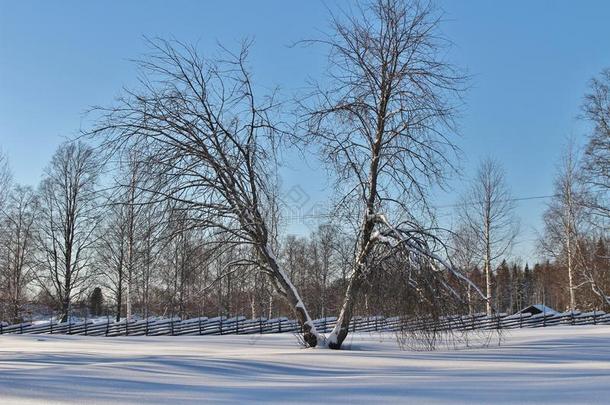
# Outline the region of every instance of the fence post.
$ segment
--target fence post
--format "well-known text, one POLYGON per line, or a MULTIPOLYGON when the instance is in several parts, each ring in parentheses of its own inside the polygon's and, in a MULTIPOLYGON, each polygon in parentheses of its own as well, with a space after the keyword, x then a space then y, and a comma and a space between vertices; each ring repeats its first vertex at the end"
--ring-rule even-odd
POLYGON ((109 325, 110 319, 109 317, 108 306, 106 306, 107 325, 106 326, 105 336, 107 336, 109 331, 109 325))
POLYGON ((199 335, 203 334, 202 333, 202 328, 201 319, 201 315, 198 320, 198 323, 199 335))
POLYGON ((148 336, 149 332, 149 317, 146 318, 145 331, 145 335, 148 336))
POLYGON ((23 334, 23 323, 20 323, 20 333, 23 334))
POLYGON ((522 328, 523 313, 522 315, 522 313, 518 314, 520 315, 519 320, 519 327, 522 328))
POLYGON ((262 316, 260 316, 259 319, 259 330, 260 334, 263 334, 263 327, 262 316))
POLYGON ((223 335, 223 317, 221 316, 220 318, 219 333, 221 335, 223 335))
POLYGON ((278 321, 278 333, 282 333, 282 318, 279 318, 278 321))
POLYGON ((240 334, 239 333, 239 316, 237 316, 236 319, 236 335, 240 334))
POLYGON ((68 334, 71 335, 72 333, 72 323, 70 318, 68 318, 68 334))
POLYGON ((171 336, 174 336, 174 321, 173 316, 170 321, 170 330, 171 336))
POLYGON ((129 336, 129 330, 128 326, 129 320, 127 317, 125 320, 125 336, 129 336))

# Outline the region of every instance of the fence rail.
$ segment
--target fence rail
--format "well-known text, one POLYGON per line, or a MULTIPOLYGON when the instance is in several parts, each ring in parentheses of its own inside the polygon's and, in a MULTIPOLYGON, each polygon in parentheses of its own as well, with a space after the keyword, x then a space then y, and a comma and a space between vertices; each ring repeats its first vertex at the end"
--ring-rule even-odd
MULTIPOLYGON (((178 318, 151 318, 139 320, 123 320, 116 322, 109 319, 59 323, 53 321, 32 323, 10 324, 0 322, 0 334, 61 334, 95 336, 158 336, 248 334, 262 334, 292 332, 300 332, 300 327, 296 321, 285 318, 268 319, 264 318, 250 319, 240 317, 216 317, 212 318, 202 317, 182 320, 178 318)), ((449 316, 433 322, 423 319, 406 319, 399 317, 354 317, 350 325, 350 332, 393 332, 405 329, 415 330, 433 327, 437 330, 461 330, 531 328, 559 325, 610 325, 610 314, 600 311, 582 313, 576 311, 558 314, 553 313, 505 315, 501 314, 490 316, 479 314, 463 316, 449 316)), ((318 331, 328 334, 336 324, 336 318, 315 319, 314 323, 318 331)))

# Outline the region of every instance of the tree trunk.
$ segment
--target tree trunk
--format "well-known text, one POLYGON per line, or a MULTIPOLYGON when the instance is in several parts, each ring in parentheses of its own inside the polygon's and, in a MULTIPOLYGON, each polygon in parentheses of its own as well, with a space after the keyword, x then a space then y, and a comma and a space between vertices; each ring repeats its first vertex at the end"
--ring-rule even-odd
POLYGON ((61 311, 62 317, 60 322, 67 322, 69 318, 70 306, 70 297, 72 284, 71 281, 71 272, 70 267, 68 264, 66 271, 64 290, 64 294, 61 305, 61 311))
POLYGON ((354 271, 351 277, 346 291, 343 305, 335 327, 328 338, 328 347, 332 349, 340 349, 349 332, 349 325, 352 317, 356 299, 362 283, 362 275, 361 277, 362 270, 358 271, 354 271))
POLYGON ((485 259, 485 266, 486 288, 486 294, 487 298, 486 303, 486 311, 487 315, 492 315, 493 310, 492 309, 492 305, 491 296, 492 292, 491 271, 491 266, 489 260, 485 259))
POLYGON ((61 317, 60 322, 67 322, 69 318, 70 301, 68 293, 67 292, 62 302, 61 313, 61 317))
POLYGON ((277 283, 282 293, 290 305, 298 322, 302 328, 304 342, 310 347, 315 347, 318 343, 319 337, 314 324, 309 315, 301 298, 296 289, 288 277, 279 266, 275 257, 268 247, 264 245, 259 247, 259 253, 267 264, 272 275, 273 281, 277 283))
POLYGON ((327 340, 329 348, 338 350, 349 333, 349 326, 353 313, 356 301, 363 282, 365 267, 365 263, 371 247, 371 237, 374 226, 374 222, 368 214, 364 220, 362 236, 360 243, 359 251, 356 257, 356 262, 351 275, 349 281, 344 298, 344 302, 338 319, 334 328, 327 340))
POLYGON ((117 292, 116 313, 116 322, 119 322, 121 317, 121 313, 122 307, 121 309, 122 303, 122 270, 119 274, 119 278, 117 292))
POLYGON ((490 227, 491 217, 491 203, 489 200, 489 192, 486 195, 486 206, 484 227, 485 247, 485 256, 484 260, 486 283, 486 312, 488 316, 492 316, 492 299, 491 301, 492 292, 491 271, 492 273, 491 264, 491 231, 490 227))
POLYGON ((474 310, 473 312, 472 297, 472 289, 470 285, 468 285, 467 291, 468 307, 469 315, 473 315, 474 310))
POLYGON ((568 225, 568 232, 566 244, 567 256, 568 278, 569 283, 570 307, 570 311, 575 311, 576 304, 575 301, 575 291, 574 284, 572 252, 571 235, 571 231, 568 225))

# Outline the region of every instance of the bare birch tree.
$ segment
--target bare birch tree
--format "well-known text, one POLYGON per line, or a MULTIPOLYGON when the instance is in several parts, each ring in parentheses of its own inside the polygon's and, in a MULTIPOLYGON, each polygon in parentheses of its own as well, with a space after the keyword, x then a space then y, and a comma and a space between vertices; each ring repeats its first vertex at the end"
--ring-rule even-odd
POLYGON ((338 350, 347 336, 356 303, 360 297, 363 285, 370 272, 384 267, 372 262, 378 255, 403 259, 403 268, 413 292, 428 297, 439 305, 444 292, 461 301, 461 294, 448 284, 446 277, 449 272, 462 282, 469 283, 445 258, 444 245, 436 235, 433 226, 422 221, 430 212, 427 196, 430 185, 439 183, 443 179, 454 147, 448 134, 452 133, 455 108, 464 83, 464 76, 450 64, 443 60, 442 52, 447 42, 442 39, 438 29, 440 20, 431 6, 417 1, 377 0, 360 5, 355 13, 332 18, 332 33, 324 39, 304 42, 322 45, 328 49, 330 64, 324 86, 319 84, 312 97, 303 103, 306 110, 308 138, 337 174, 338 187, 343 193, 341 201, 357 208, 360 223, 351 273, 337 325, 328 337, 328 346, 338 350))
POLYGON ((153 299, 152 294, 155 278, 159 261, 160 252, 163 239, 161 235, 164 229, 164 224, 160 219, 165 214, 161 204, 147 204, 142 206, 140 227, 141 237, 140 253, 141 257, 141 266, 137 284, 139 292, 139 300, 140 312, 144 317, 148 317, 151 313, 152 303, 153 299))
POLYGON ((273 186, 274 154, 278 129, 275 119, 276 102, 272 97, 259 99, 255 94, 250 74, 245 66, 249 44, 244 44, 239 53, 233 54, 224 48, 218 60, 201 58, 195 49, 180 43, 157 40, 150 43, 153 49, 150 56, 139 62, 142 74, 140 90, 127 92, 114 108, 97 110, 104 116, 91 134, 98 136, 104 148, 112 150, 133 148, 150 176, 157 179, 156 184, 146 190, 159 197, 177 201, 188 207, 190 217, 202 228, 214 229, 225 236, 220 248, 244 244, 249 245, 256 253, 255 261, 251 257, 234 258, 230 266, 255 266, 267 274, 279 293, 287 299, 303 329, 303 339, 310 347, 318 343, 318 335, 297 290, 279 264, 272 246, 270 220, 277 189, 273 186))
MULTIPOLYGON (((469 226, 463 223, 458 225, 458 229, 453 232, 451 236, 451 255, 454 265, 468 274, 476 270, 480 262, 480 258, 478 246, 478 234, 469 226)), ((469 314, 474 314, 474 304, 475 298, 471 286, 467 286, 468 310, 469 314)))
POLYGON ((116 195, 107 203, 113 206, 113 215, 115 230, 111 230, 106 234, 122 247, 116 250, 115 256, 117 261, 115 267, 118 272, 116 295, 118 299, 117 318, 120 317, 122 303, 125 302, 125 315, 129 320, 132 316, 132 305, 134 293, 134 282, 136 278, 139 264, 137 259, 140 241, 137 228, 140 217, 140 213, 145 202, 139 200, 141 195, 139 184, 143 181, 138 160, 128 153, 125 164, 121 166, 119 177, 116 181, 118 187, 114 187, 116 195))
POLYGON ((1 224, 0 249, 1 254, 0 263, 0 287, 5 295, 6 312, 12 321, 17 322, 21 320, 21 314, 26 298, 26 288, 32 278, 34 249, 35 227, 34 223, 38 208, 38 200, 33 190, 28 187, 16 186, 9 195, 5 208, 0 211, 1 224))
MULTIPOLYGON (((564 264, 567 271, 569 302, 569 310, 574 311, 577 305, 576 298, 578 264, 582 262, 582 256, 579 250, 579 240, 583 235, 583 228, 585 221, 585 195, 579 176, 580 165, 576 154, 571 143, 562 158, 558 173, 555 179, 554 196, 543 215, 545 232, 542 242, 543 249, 559 262, 564 264)), ((581 266, 579 273, 583 273, 581 266)))
POLYGON ((97 269, 97 275, 105 289, 109 291, 114 299, 115 309, 115 319, 118 322, 124 314, 122 310, 124 302, 124 298, 126 274, 125 258, 126 254, 127 224, 125 210, 125 206, 117 204, 111 204, 105 212, 105 218, 100 224, 101 234, 95 248, 96 256, 95 264, 97 269))
POLYGON ((62 144, 55 153, 43 179, 40 189, 41 206, 38 238, 40 254, 39 269, 36 275, 39 287, 54 299, 64 322, 68 319, 73 299, 81 294, 87 286, 89 265, 91 261, 96 229, 99 219, 96 184, 100 168, 99 161, 95 158, 93 149, 81 142, 62 144))
MULTIPOLYGON (((5 154, 0 150, 0 210, 5 208, 6 199, 10 192, 12 178, 7 158, 5 154)), ((9 301, 9 292, 0 288, 0 316, 4 319, 10 311, 7 304, 4 304, 9 301)), ((0 278, 6 277, 5 273, 8 272, 6 265, 0 264, 0 278)), ((4 243, 7 237, 8 237, 4 231, 0 228, 0 241, 4 243)), ((0 252, 0 256, 6 256, 6 253, 0 252)))
POLYGON ((140 180, 140 175, 139 160, 130 155, 128 162, 127 169, 127 183, 125 199, 127 234, 126 267, 126 316, 129 320, 132 316, 132 309, 134 284, 134 280, 136 276, 138 263, 137 258, 139 240, 136 227, 137 227, 139 216, 142 204, 136 200, 140 193, 138 187, 140 180))
POLYGON ((588 199, 587 204, 598 218, 595 223, 600 224, 607 229, 610 224, 610 68, 606 68, 599 76, 591 81, 589 93, 585 97, 583 106, 584 116, 593 126, 592 132, 589 136, 584 158, 585 180, 592 198, 588 199))
POLYGON ((472 183, 469 190, 465 193, 459 206, 458 214, 463 225, 474 239, 478 258, 482 265, 485 278, 485 290, 487 298, 486 311, 488 315, 492 315, 492 274, 495 262, 509 251, 518 232, 518 223, 514 214, 514 201, 506 184, 504 171, 497 161, 487 159, 482 162, 472 183))
MULTIPOLYGON (((584 258, 581 268, 584 269, 583 274, 584 282, 588 284, 591 290, 596 297, 598 302, 607 307, 610 306, 610 256, 602 238, 598 238, 596 249, 591 249, 588 260, 584 258)), ((579 258, 585 255, 579 254, 579 258)))
MULTIPOLYGON (((587 197, 584 203, 591 214, 591 223, 601 232, 602 236, 607 238, 610 225, 610 68, 605 68, 599 76, 591 81, 589 93, 585 97, 583 105, 584 116, 593 126, 592 132, 589 136, 584 156, 584 182, 586 187, 587 197)), ((606 305, 610 305, 610 291, 603 288, 605 276, 587 266, 585 276, 595 294, 600 297, 606 305)), ((595 258, 596 261, 607 262, 609 258, 606 253, 604 256, 595 258)))

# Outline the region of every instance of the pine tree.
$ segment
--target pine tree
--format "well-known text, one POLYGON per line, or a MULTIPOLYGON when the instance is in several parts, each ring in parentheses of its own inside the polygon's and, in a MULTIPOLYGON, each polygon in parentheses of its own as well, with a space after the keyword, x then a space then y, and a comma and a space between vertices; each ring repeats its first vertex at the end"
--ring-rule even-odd
POLYGON ((534 304, 534 280, 532 271, 530 269, 528 264, 526 263, 523 273, 523 307, 534 304))
POLYGON ((89 298, 89 311, 92 316, 98 316, 102 315, 103 311, 103 302, 104 300, 101 288, 99 287, 95 287, 89 298))
POLYGON ((502 313, 503 312, 509 312, 511 309, 511 279, 510 270, 506 261, 507 260, 503 260, 496 272, 496 295, 495 299, 496 303, 496 312, 502 313))
POLYGON ((514 313, 518 311, 523 308, 523 275, 519 267, 514 263, 511 269, 511 313, 514 313))

